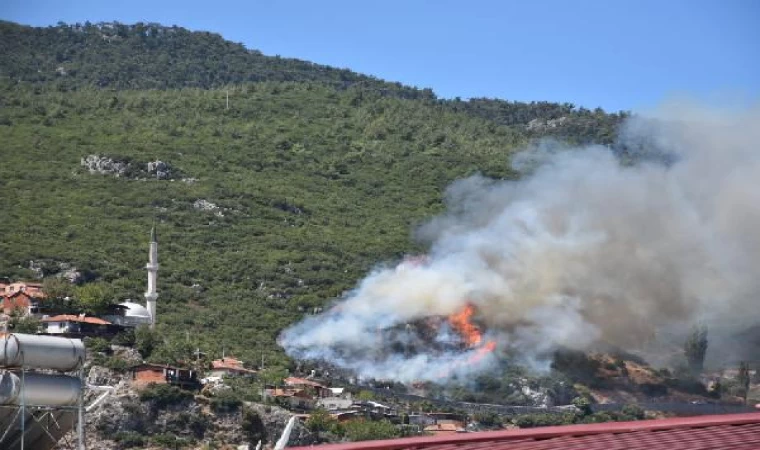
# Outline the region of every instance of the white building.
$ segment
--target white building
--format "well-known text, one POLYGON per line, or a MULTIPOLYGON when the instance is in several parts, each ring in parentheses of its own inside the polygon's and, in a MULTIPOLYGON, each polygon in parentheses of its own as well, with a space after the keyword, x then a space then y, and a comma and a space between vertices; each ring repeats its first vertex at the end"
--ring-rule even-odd
POLYGON ((121 310, 121 313, 104 316, 104 318, 114 324, 129 327, 136 327, 142 325, 149 325, 152 329, 156 322, 156 300, 158 296, 157 289, 158 255, 158 247, 155 226, 151 229, 151 238, 149 250, 149 261, 146 266, 148 273, 147 289, 144 295, 146 299, 146 306, 134 302, 128 301, 119 304, 117 308, 121 310))

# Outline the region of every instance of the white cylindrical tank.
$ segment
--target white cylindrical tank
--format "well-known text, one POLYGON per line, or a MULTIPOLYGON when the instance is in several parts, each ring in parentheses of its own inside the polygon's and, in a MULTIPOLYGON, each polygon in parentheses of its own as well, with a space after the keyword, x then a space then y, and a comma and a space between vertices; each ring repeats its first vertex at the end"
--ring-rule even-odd
POLYGON ((63 371, 74 371, 81 367, 85 359, 85 347, 81 340, 68 338, 14 333, 3 336, 0 340, 0 368, 7 367, 22 367, 63 371))
POLYGON ((42 406, 70 406, 77 404, 82 387, 81 380, 76 377, 61 375, 53 375, 34 373, 25 373, 22 380, 21 373, 7 372, 0 372, 0 405, 22 405, 22 395, 24 396, 23 403, 27 405, 42 406))

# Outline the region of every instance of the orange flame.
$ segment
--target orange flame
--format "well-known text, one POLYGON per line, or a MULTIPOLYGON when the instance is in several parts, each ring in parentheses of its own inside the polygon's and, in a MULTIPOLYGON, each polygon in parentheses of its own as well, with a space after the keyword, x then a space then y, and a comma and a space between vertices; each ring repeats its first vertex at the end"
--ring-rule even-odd
POLYGON ((482 333, 479 327, 471 322, 471 319, 475 313, 475 307, 468 303, 460 312, 453 314, 448 317, 449 322, 454 330, 460 334, 467 345, 471 348, 475 348, 474 352, 468 360, 468 363, 475 363, 482 359, 485 355, 494 351, 496 346, 496 341, 488 341, 484 343, 482 333))
POLYGON ((496 341, 487 341, 483 346, 478 348, 473 355, 469 358, 468 363, 471 364, 476 363, 482 359, 486 355, 494 351, 496 347, 496 341))
POLYGON ((479 328, 470 321, 475 312, 474 306, 468 303, 460 312, 453 314, 448 317, 449 322, 454 329, 456 331, 460 334, 465 342, 469 347, 473 347, 479 344, 482 340, 482 334, 479 328))

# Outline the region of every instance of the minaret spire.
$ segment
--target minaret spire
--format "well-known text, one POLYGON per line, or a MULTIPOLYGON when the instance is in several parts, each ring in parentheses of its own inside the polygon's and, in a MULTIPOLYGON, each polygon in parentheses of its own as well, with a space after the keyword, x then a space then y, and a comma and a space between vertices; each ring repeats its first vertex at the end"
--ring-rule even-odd
POLYGON ((146 267, 148 274, 148 280, 147 289, 144 295, 146 299, 146 307, 150 313, 151 319, 150 328, 154 328, 156 321, 156 300, 158 296, 157 289, 157 274, 159 266, 158 263, 158 247, 155 222, 151 230, 151 236, 149 254, 149 261, 146 267))

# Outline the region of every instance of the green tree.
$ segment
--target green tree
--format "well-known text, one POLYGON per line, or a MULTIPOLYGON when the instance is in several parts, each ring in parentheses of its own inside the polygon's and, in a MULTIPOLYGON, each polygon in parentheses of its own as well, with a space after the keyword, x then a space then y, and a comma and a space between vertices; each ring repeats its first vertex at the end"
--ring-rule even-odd
POLYGON ((34 334, 38 332, 40 328, 40 321, 36 318, 32 316, 26 315, 22 309, 17 308, 12 311, 8 323, 8 329, 13 332, 18 333, 23 333, 34 334))
POLYGON ((135 348, 141 355, 144 359, 148 359, 150 357, 154 350, 161 342, 156 332, 145 325, 141 325, 136 328, 134 332, 134 342, 135 348))
POLYGON ((268 367, 259 372, 259 379, 266 385, 282 385, 284 379, 287 375, 287 371, 283 368, 279 367, 268 367))
POLYGON ((350 420, 344 424, 345 436, 351 441, 360 441, 384 439, 391 439, 399 436, 399 431, 393 424, 386 420, 375 421, 363 420, 350 420))
POLYGON ((704 367, 704 362, 708 345, 708 330, 706 325, 698 325, 693 328, 689 336, 684 344, 684 354, 687 360, 690 371, 694 374, 698 374, 702 372, 704 367))
POLYGON ((113 293, 109 285, 99 282, 89 283, 76 287, 74 294, 77 302, 82 311, 87 314, 94 315, 99 315, 107 312, 108 307, 111 303, 113 293))
POLYGON ((313 432, 336 432, 340 425, 337 419, 333 418, 325 409, 319 408, 312 413, 306 423, 306 427, 313 432))
POLYGON ((366 390, 362 390, 357 394, 356 398, 361 401, 372 401, 376 399, 376 397, 373 392, 366 390))
POLYGON ((260 441, 263 444, 267 442, 267 432, 259 413, 249 408, 244 408, 243 411, 242 422, 241 426, 244 434, 249 442, 254 445, 260 441))
POLYGON ((77 288, 65 279, 58 277, 48 277, 43 280, 43 291, 46 295, 48 300, 63 300, 64 298, 73 296, 76 289, 77 288))

